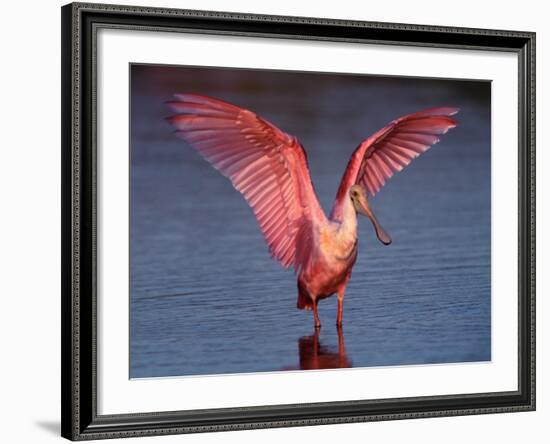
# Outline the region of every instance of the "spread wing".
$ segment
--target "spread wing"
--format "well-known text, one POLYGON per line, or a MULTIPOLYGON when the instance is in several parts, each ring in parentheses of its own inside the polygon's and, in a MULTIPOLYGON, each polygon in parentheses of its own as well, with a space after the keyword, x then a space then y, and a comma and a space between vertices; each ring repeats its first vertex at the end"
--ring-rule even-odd
POLYGON ((343 203, 350 187, 355 184, 362 184, 372 196, 379 192, 389 178, 393 176, 395 172, 400 171, 414 159, 440 140, 439 136, 446 133, 450 129, 455 127, 457 123, 451 116, 457 113, 460 109, 451 107, 430 108, 423 111, 407 115, 393 121, 370 137, 362 141, 351 156, 341 182, 333 208, 331 217, 339 220, 342 216, 343 203))
POLYGON ((192 94, 177 94, 166 104, 177 114, 167 119, 174 127, 177 135, 188 143, 214 167, 231 180, 232 184, 244 197, 254 212, 271 253, 285 268, 294 265, 295 269, 299 268, 303 259, 298 251, 310 237, 308 228, 314 221, 325 221, 326 217, 316 197, 310 177, 305 151, 296 138, 287 134, 249 110, 213 98, 192 94))

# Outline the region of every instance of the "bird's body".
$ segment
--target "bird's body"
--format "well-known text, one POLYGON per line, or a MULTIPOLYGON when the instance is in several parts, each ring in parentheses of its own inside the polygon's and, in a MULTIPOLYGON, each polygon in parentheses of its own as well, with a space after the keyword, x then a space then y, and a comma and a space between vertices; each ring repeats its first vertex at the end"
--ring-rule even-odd
POLYGON ((301 268, 298 274, 298 298, 297 307, 301 309, 315 309, 318 301, 335 294, 342 298, 353 267, 357 258, 357 219, 355 211, 350 200, 349 209, 345 214, 343 220, 339 221, 329 220, 312 227, 312 234, 313 238, 312 247, 308 252, 308 256, 305 266, 301 268))
POLYGON ((298 293, 297 308, 313 310, 315 326, 320 327, 317 306, 319 300, 336 294, 338 299, 337 326, 342 324, 344 293, 357 257, 358 248, 357 231, 357 213, 365 215, 371 220, 377 236, 386 246, 392 241, 378 222, 369 205, 367 191, 373 196, 396 171, 403 169, 414 158, 439 141, 438 136, 457 124, 450 116, 457 112, 457 108, 435 108, 408 115, 396 120, 361 142, 352 155, 340 184, 330 216, 326 216, 318 201, 310 177, 305 150, 296 138, 287 134, 250 111, 213 98, 191 94, 176 94, 168 104, 176 114, 167 120, 176 128, 176 133, 193 147, 220 172, 230 179, 233 185, 244 197, 252 208, 272 255, 285 267, 293 266, 297 274, 298 293))

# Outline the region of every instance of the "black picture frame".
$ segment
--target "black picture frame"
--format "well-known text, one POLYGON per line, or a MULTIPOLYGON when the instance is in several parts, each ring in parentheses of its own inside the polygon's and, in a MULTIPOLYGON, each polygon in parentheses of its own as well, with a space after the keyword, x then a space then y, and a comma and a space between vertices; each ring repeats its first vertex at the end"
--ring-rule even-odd
POLYGON ((526 32, 462 28, 295 17, 289 17, 95 4, 73 3, 62 7, 62 99, 62 330, 62 437, 77 440, 309 425, 535 410, 535 33, 526 32), (96 174, 96 107, 95 72, 96 30, 101 27, 201 33, 383 44, 514 52, 518 56, 519 74, 519 131, 518 148, 519 170, 518 195, 519 199, 518 340, 518 391, 457 395, 284 405, 108 415, 97 415, 96 340, 96 174))

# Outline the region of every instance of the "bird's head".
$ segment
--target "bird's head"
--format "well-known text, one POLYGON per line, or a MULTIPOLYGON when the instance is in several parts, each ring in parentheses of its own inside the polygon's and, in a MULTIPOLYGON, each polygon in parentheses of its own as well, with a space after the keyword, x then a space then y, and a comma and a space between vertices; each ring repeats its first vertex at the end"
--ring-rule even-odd
POLYGON ((377 220, 369 204, 367 196, 367 192, 364 187, 358 184, 354 184, 349 191, 350 198, 357 212, 366 216, 371 220, 378 238, 384 245, 389 245, 392 241, 390 237, 377 220))

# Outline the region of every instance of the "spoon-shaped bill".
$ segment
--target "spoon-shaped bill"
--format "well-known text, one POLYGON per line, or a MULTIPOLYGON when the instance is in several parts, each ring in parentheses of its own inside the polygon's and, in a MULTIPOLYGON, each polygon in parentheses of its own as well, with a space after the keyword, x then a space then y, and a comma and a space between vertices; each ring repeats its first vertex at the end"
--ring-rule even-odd
POLYGON ((391 244, 392 240, 388 234, 383 228, 378 221, 373 212, 366 198, 363 197, 358 199, 354 200, 355 207, 358 212, 368 217, 371 221, 375 230, 377 236, 380 241, 385 245, 391 244))

